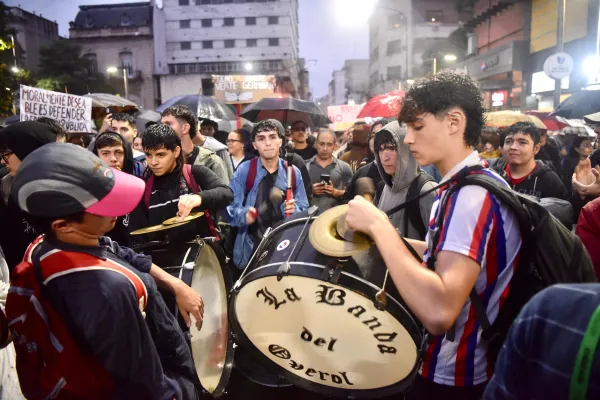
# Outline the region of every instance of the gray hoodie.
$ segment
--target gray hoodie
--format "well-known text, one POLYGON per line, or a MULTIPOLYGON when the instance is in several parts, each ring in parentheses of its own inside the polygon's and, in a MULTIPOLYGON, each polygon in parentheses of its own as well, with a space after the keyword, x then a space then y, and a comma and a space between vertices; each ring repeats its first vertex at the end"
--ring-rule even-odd
MULTIPOLYGON (((398 151, 398 160, 396 166, 396 172, 394 176, 388 175, 382 167, 378 151, 375 152, 376 164, 385 186, 379 199, 377 207, 385 212, 395 206, 405 202, 409 187, 413 180, 417 178, 420 172, 419 167, 408 146, 404 144, 404 139, 406 132, 405 128, 401 128, 398 122, 394 121, 386 126, 375 135, 379 135, 384 132, 389 132, 395 140, 398 151)), ((396 213, 391 217, 391 221, 394 227, 399 231, 402 236, 423 241, 425 238, 420 237, 409 221, 408 226, 408 232, 402 232, 404 225, 404 219, 406 208, 396 213)), ((435 195, 433 192, 419 200, 419 206, 421 217, 426 228, 428 226, 429 218, 435 195)), ((428 191, 436 186, 434 182, 427 182, 421 189, 421 193, 428 191)))

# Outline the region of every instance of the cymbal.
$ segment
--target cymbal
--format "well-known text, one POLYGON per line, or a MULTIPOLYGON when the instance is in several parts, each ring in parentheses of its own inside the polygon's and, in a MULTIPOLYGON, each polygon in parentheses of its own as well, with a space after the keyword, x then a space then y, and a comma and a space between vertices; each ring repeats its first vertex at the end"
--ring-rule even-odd
POLYGON ((348 226, 346 220, 346 216, 344 213, 338 220, 336 226, 336 231, 339 236, 345 240, 351 242, 361 242, 365 240, 369 240, 367 236, 359 232, 357 232, 348 226))
POLYGON ((358 232, 353 234, 353 241, 344 240, 338 233, 337 227, 339 219, 346 215, 348 208, 347 204, 333 208, 326 211, 317 218, 310 228, 308 237, 310 242, 316 250, 326 255, 337 257, 344 257, 356 255, 370 248, 373 244, 368 237, 358 232))
POLYGON ((174 228, 189 223, 189 220, 184 222, 167 225, 162 224, 148 227, 136 230, 136 231, 130 233, 130 235, 139 235, 156 232, 159 231, 174 228))
POLYGON ((204 212, 193 212, 195 213, 190 213, 187 217, 182 220, 178 220, 179 217, 175 216, 177 217, 170 218, 165 221, 164 221, 162 225, 171 225, 190 221, 198 218, 204 215, 204 212))

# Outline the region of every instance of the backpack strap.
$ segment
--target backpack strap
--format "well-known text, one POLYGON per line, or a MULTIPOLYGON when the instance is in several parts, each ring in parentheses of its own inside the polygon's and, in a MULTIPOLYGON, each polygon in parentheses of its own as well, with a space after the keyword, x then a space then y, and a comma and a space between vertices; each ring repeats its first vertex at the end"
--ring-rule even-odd
POLYGON ((597 347, 600 340, 600 306, 598 306, 593 313, 588 324, 580 345, 571 379, 569 400, 582 400, 586 399, 593 362, 597 347))
MULTIPOLYGON (((201 189, 195 180, 192 173, 192 166, 186 163, 183 168, 183 175, 186 182, 188 186, 192 189, 193 193, 200 193, 201 189)), ((212 235, 217 239, 218 241, 220 237, 214 226, 213 220, 208 210, 204 209, 204 215, 205 217, 212 235)))
POLYGON ((129 269, 109 259, 103 260, 85 253, 72 252, 59 250, 52 250, 45 254, 39 256, 39 247, 32 258, 35 275, 40 287, 46 287, 49 282, 54 279, 68 274, 101 270, 111 270, 126 277, 133 286, 137 296, 140 310, 143 314, 147 306, 148 296, 147 289, 140 277, 129 269))
MULTIPOLYGON (((258 166, 258 156, 249 161, 249 167, 246 179, 245 188, 244 200, 243 205, 245 206, 248 193, 252 190, 256 179, 258 166)), ((295 193, 297 183, 295 170, 296 169, 292 168, 292 189, 295 193)), ((287 161, 284 161, 284 165, 287 171, 287 161)))
POLYGON ((145 182, 144 201, 147 211, 149 209, 151 192, 153 187, 154 181, 154 174, 150 174, 149 178, 145 182))
MULTIPOLYGON (((427 228, 421 217, 420 203, 419 202, 421 196, 418 200, 410 201, 407 205, 403 220, 403 234, 407 235, 409 222, 414 229, 417 230, 420 240, 426 236, 427 228)), ((410 184, 406 197, 408 199, 417 199, 420 195, 425 184, 429 182, 435 182, 428 174, 421 172, 410 184)))

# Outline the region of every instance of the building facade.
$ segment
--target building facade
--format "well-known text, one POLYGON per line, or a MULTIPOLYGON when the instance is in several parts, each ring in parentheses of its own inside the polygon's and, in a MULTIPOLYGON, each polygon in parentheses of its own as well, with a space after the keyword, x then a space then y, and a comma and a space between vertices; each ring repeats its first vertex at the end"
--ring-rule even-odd
POLYGON ((427 75, 433 72, 433 59, 429 55, 439 42, 447 39, 450 34, 457 29, 460 15, 453 3, 447 0, 380 0, 369 20, 369 95, 375 95, 399 89, 410 80, 427 75))
POLYGON ((161 97, 163 101, 177 95, 202 93, 211 96, 214 92, 213 75, 275 75, 278 93, 298 98, 302 91, 306 97, 307 90, 300 88, 302 79, 306 79, 308 75, 303 72, 304 66, 299 57, 298 32, 298 0, 273 0, 257 2, 248 0, 164 0, 160 15, 156 15, 154 29, 157 63, 156 72, 159 76, 161 97))
POLYGON ((531 2, 518 0, 511 1, 489 0, 477 0, 474 5, 472 16, 460 28, 467 37, 467 53, 465 58, 453 64, 451 69, 467 74, 479 82, 484 98, 485 105, 492 110, 518 109, 526 108, 527 96, 527 82, 530 32, 529 23, 531 16, 531 2))
POLYGON ((92 62, 92 72, 101 72, 107 75, 112 86, 116 88, 120 96, 125 96, 125 84, 123 74, 127 73, 128 99, 132 101, 146 109, 153 109, 160 103, 154 79, 153 7, 150 2, 80 6, 80 10, 71 25, 69 31, 71 39, 81 44, 83 49, 82 56, 86 58, 92 62), (108 72, 108 70, 116 67, 117 72, 108 72))
POLYGON ((33 72, 37 72, 39 68, 39 50, 47 44, 59 38, 57 23, 49 20, 40 15, 26 11, 18 7, 10 7, 8 21, 10 26, 15 32, 14 38, 18 61, 16 66, 33 72))
POLYGON ((362 104, 368 100, 369 84, 369 60, 355 59, 351 60, 346 60, 342 69, 344 71, 345 83, 346 103, 362 104))
POLYGON ((332 79, 329 84, 328 97, 328 105, 343 105, 347 103, 346 92, 346 79, 344 70, 334 70, 332 74, 332 79))

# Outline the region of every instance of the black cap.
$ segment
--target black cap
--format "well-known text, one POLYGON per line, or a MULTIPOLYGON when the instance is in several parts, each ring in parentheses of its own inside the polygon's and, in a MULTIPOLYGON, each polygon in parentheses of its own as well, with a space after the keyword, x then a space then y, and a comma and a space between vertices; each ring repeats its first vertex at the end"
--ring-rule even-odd
POLYGON ((85 211, 99 216, 116 217, 129 213, 138 205, 144 192, 145 184, 141 179, 109 167, 93 153, 73 144, 55 142, 44 146, 36 150, 22 162, 12 184, 11 195, 22 210, 34 216, 45 217, 63 217, 85 211))

